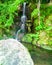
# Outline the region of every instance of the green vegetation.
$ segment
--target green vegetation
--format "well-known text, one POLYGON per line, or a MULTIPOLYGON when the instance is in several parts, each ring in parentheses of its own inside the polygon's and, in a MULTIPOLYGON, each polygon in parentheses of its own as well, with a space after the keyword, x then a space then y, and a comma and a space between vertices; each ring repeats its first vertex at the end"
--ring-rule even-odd
MULTIPOLYGON (((27 11, 26 10, 27 14, 26 14, 29 20, 26 21, 27 25, 26 23, 26 26, 28 30, 25 31, 28 33, 25 34, 21 41, 23 42, 21 43, 25 43, 24 44, 28 49, 30 52, 35 63, 35 65, 52 65, 52 60, 51 62, 52 58, 52 1, 51 0, 40 0, 40 3, 39 0, 0 0, 0 39, 11 38, 15 35, 14 34, 19 27, 18 25, 20 21, 19 18, 21 17, 22 13, 21 14, 22 10, 22 7, 23 9, 22 4, 25 2, 27 2, 27 9, 29 9, 29 12, 27 11), (51 3, 49 2, 51 1, 51 3)), ((0 65, 2 65, 1 63, 0 65)))
MULTIPOLYGON (((23 42, 28 42, 33 44, 36 45, 34 44, 39 45, 43 46, 41 45, 45 46, 43 45, 47 46, 47 47, 44 48, 46 48, 49 46, 50 47, 52 48, 52 32, 51 34, 52 30, 52 5, 50 5, 48 4, 50 0, 49 0, 45 2, 45 0, 43 1, 44 0, 40 0, 40 3, 39 0, 34 0, 36 1, 32 0, 29 1, 30 0, 26 1, 28 0, 24 0, 28 3, 28 7, 30 8, 30 12, 29 15, 31 15, 30 22, 31 20, 32 24, 31 22, 32 28, 29 28, 27 25, 28 29, 31 29, 30 34, 28 31, 27 34, 23 37, 22 42, 25 41, 23 42), (33 30, 33 34, 32 32, 33 30)), ((9 37, 12 37, 12 33, 13 35, 12 31, 16 28, 13 28, 14 23, 15 24, 14 20, 16 19, 15 16, 21 16, 21 14, 18 14, 19 9, 20 11, 20 5, 25 1, 23 0, 4 0, 6 1, 3 0, 1 1, 0 2, 0 39, 2 39, 5 35, 9 37)))
POLYGON ((32 10, 31 15, 31 19, 33 19, 33 21, 31 20, 33 23, 33 31, 34 31, 32 35, 31 33, 29 34, 28 32, 27 36, 26 34, 22 41, 30 42, 31 43, 38 46, 39 45, 45 49, 52 50, 52 32, 51 34, 52 30, 52 12, 51 14, 52 10, 52 5, 42 4, 40 6, 40 10, 37 8, 38 3, 33 5, 33 6, 31 5, 33 4, 32 2, 30 6, 32 6, 31 8, 32 10), (33 8, 34 5, 35 6, 37 6, 35 7, 33 8), (38 16, 38 14, 39 14, 39 15, 38 16), (32 40, 33 40, 33 41, 32 42, 32 40))
POLYGON ((15 12, 19 10, 18 9, 21 2, 22 4, 23 0, 18 1, 20 0, 1 0, 0 3, 0 36, 2 39, 3 34, 9 34, 10 35, 12 29, 11 25, 12 26, 13 23, 14 25, 14 14, 18 15, 19 14, 15 12))

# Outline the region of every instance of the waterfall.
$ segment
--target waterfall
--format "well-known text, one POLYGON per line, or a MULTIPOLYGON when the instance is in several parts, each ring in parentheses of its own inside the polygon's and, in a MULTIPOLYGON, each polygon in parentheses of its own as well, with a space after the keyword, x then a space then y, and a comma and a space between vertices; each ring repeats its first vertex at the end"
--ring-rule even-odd
POLYGON ((25 24, 27 20, 27 18, 25 14, 26 8, 26 2, 24 2, 23 7, 23 12, 21 18, 21 23, 22 23, 19 30, 18 30, 16 34, 16 38, 19 42, 24 35, 25 33, 25 24))
POLYGON ((25 23, 27 19, 25 12, 26 8, 26 2, 24 2, 23 7, 23 15, 22 13, 21 20, 22 24, 26 24, 25 23))
POLYGON ((26 6, 26 2, 24 2, 23 9, 23 15, 25 15, 26 6))

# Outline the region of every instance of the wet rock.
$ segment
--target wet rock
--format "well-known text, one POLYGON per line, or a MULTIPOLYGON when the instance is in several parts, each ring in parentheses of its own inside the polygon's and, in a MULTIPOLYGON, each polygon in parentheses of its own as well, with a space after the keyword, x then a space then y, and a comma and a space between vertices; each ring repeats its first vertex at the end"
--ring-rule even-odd
POLYGON ((34 65, 30 55, 28 51, 21 43, 14 39, 9 39, 5 40, 0 40, 0 65, 34 65))

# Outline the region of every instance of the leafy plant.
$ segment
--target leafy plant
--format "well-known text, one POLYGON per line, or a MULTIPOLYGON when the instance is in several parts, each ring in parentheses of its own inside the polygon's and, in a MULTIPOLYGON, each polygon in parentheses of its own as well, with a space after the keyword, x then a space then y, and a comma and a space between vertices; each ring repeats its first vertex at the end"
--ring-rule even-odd
MULTIPOLYGON (((35 36, 33 36, 33 34, 29 34, 29 36, 27 35, 27 38, 25 37, 24 39, 26 38, 26 40, 28 39, 28 41, 32 42, 32 38, 34 38, 33 42, 34 41, 33 44, 37 44, 41 46, 42 45, 45 46, 46 49, 48 45, 48 50, 49 48, 52 48, 52 41, 51 41, 52 39, 51 37, 52 37, 51 31, 52 32, 52 14, 51 11, 52 11, 52 5, 41 4, 41 6, 40 6, 40 24, 39 24, 38 13, 39 13, 38 9, 36 7, 34 7, 35 9, 33 9, 34 4, 33 6, 31 4, 32 8, 31 9, 33 9, 33 11, 31 12, 31 19, 33 19, 33 22, 32 22, 33 23, 33 29, 35 32, 34 33, 35 36), (35 34, 35 33, 40 33, 38 34, 38 37, 36 37, 37 34, 35 34), (44 35, 44 34, 46 34, 44 35), (37 39, 37 38, 39 38, 37 39), (32 36, 32 37, 31 37, 32 36), (49 40, 49 41, 48 41, 49 40)), ((36 4, 37 5, 37 4, 36 4)))
POLYGON ((23 37, 22 41, 25 42, 34 44, 33 43, 34 39, 37 43, 37 41, 39 38, 39 33, 35 33, 37 34, 27 34, 23 37))
MULTIPOLYGON (((19 7, 20 3, 23 3, 24 2, 23 0, 2 0, 2 1, 0 1, 0 31, 2 34, 9 33, 11 31, 11 26, 12 26, 12 24, 14 24, 14 14, 15 12, 18 11, 18 7, 19 7), (3 30, 1 31, 1 29, 3 30), (9 30, 7 31, 7 30, 9 30), (3 31, 3 32, 2 32, 3 31)), ((17 12, 18 13, 18 12, 17 12)), ((1 36, 2 36, 2 35, 1 36)))
POLYGON ((31 18, 32 17, 36 18, 38 14, 38 12, 39 12, 37 8, 36 9, 35 8, 31 14, 31 18))

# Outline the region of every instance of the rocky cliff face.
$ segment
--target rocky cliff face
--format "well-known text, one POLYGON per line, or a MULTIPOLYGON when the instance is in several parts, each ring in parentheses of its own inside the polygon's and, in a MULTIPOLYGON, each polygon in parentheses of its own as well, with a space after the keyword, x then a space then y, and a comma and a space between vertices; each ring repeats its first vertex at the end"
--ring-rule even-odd
POLYGON ((28 51, 21 43, 14 39, 9 39, 5 40, 0 40, 0 65, 34 65, 30 55, 28 51))

